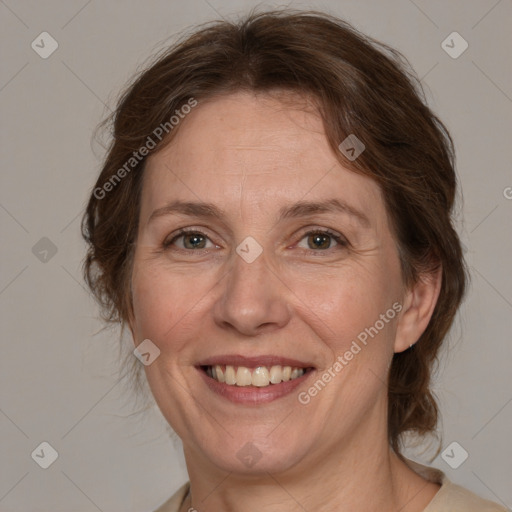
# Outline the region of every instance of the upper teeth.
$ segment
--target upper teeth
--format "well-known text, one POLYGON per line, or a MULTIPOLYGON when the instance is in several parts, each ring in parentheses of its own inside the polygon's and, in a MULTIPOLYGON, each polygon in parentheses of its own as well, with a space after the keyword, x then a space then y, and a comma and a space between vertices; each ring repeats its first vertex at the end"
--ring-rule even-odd
POLYGON ((217 365, 213 366, 208 366, 206 372, 209 376, 218 381, 229 385, 265 387, 271 384, 276 384, 295 379, 303 375, 306 371, 302 368, 293 368, 290 366, 282 366, 278 365, 270 367, 260 366, 253 369, 241 366, 237 367, 229 365, 226 366, 217 365))

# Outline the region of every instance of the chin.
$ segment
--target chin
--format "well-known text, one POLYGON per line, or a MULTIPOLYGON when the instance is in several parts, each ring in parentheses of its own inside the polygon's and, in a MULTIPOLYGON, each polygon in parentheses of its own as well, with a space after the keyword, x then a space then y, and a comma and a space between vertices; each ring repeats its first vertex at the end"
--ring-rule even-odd
POLYGON ((278 436, 270 440, 268 434, 260 437, 253 435, 241 436, 239 432, 234 438, 228 438, 224 445, 214 446, 208 446, 203 449, 206 457, 211 460, 212 464, 225 471, 248 476, 259 476, 271 474, 283 473, 292 469, 302 461, 309 449, 298 435, 292 443, 288 435, 278 436))

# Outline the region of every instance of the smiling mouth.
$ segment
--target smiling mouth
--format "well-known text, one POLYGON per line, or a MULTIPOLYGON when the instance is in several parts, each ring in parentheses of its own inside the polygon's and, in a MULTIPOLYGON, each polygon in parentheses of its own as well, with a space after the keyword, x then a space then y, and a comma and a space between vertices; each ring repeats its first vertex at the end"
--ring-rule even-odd
POLYGON ((216 381, 231 386, 246 387, 250 386, 262 388, 294 380, 313 370, 313 368, 304 368, 278 365, 268 366, 259 366, 252 368, 242 366, 224 365, 200 366, 200 368, 207 376, 216 381))

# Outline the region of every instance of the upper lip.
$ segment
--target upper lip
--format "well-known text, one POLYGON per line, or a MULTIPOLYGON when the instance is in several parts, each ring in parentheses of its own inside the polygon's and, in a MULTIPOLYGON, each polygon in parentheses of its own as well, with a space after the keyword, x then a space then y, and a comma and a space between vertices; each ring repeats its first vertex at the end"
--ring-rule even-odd
POLYGON ((279 365, 284 366, 290 366, 296 368, 314 368, 313 364, 295 359, 273 355, 269 355, 253 356, 249 357, 240 355, 235 355, 224 355, 212 356, 205 359, 198 363, 198 366, 211 366, 220 365, 241 366, 249 368, 255 368, 259 366, 271 367, 279 365))

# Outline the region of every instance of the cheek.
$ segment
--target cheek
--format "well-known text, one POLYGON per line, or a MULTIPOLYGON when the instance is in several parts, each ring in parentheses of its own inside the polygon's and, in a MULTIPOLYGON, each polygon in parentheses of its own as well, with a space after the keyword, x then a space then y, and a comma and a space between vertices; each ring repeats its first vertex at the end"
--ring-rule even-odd
POLYGON ((320 336, 336 354, 343 353, 358 336, 363 333, 360 338, 364 338, 364 333, 377 324, 380 337, 393 338, 395 312, 391 307, 399 298, 399 288, 396 284, 394 273, 388 269, 382 269, 377 265, 358 266, 358 264, 331 272, 308 276, 303 274, 289 281, 291 288, 298 299, 297 304, 302 312, 301 316, 308 318, 307 323, 311 325, 317 325, 321 332, 320 336))
POLYGON ((189 268, 170 267, 167 263, 161 260, 155 261, 143 256, 134 266, 132 285, 135 339, 136 345, 145 339, 149 339, 158 346, 163 356, 157 359, 155 364, 145 370, 168 369, 188 365, 195 345, 202 332, 212 326, 211 310, 214 299, 214 287, 220 276, 214 271, 203 270, 192 275, 189 268))
POLYGON ((136 334, 140 338, 148 338, 160 345, 165 334, 170 332, 175 325, 185 316, 188 303, 187 296, 190 292, 183 282, 171 273, 162 271, 157 265, 149 264, 145 262, 135 266, 132 281, 133 304, 136 334))

